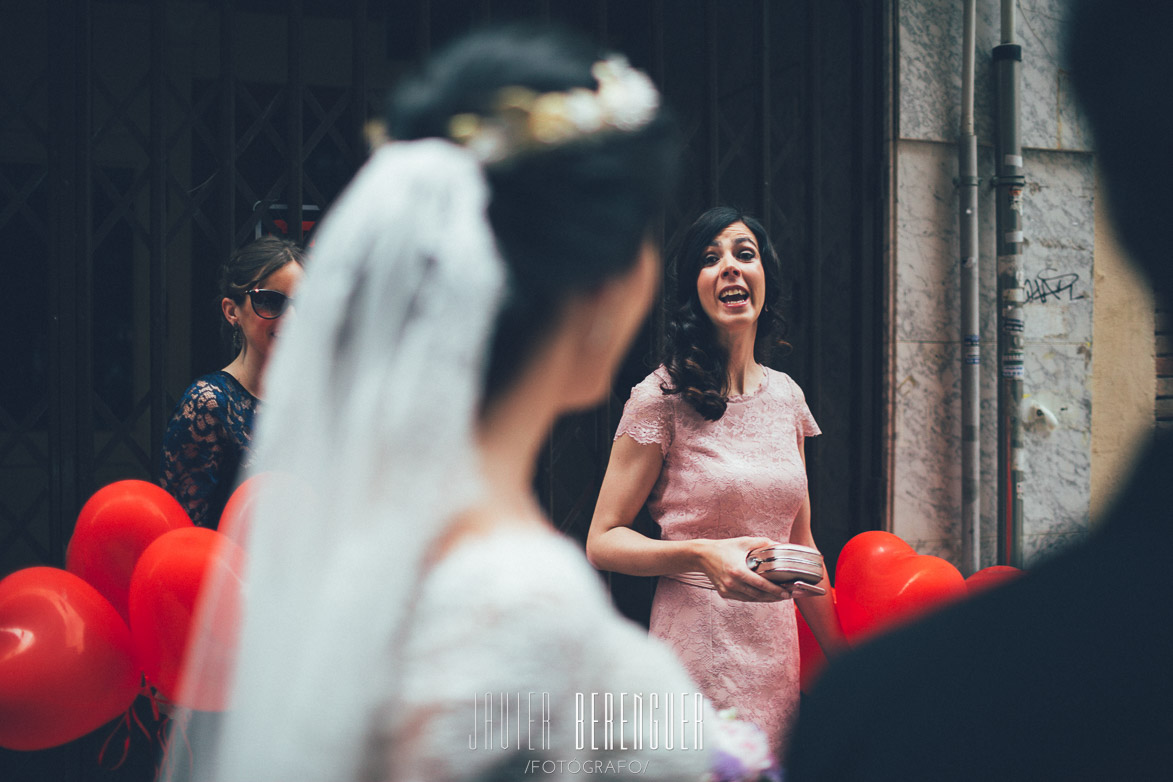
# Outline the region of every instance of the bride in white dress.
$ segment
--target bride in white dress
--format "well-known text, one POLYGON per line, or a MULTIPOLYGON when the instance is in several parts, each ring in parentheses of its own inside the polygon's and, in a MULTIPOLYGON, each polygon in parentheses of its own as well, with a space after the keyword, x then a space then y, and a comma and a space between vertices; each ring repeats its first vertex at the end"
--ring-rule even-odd
POLYGON ((646 75, 566 34, 512 29, 472 34, 439 56, 393 99, 387 128, 394 141, 379 148, 328 215, 314 248, 294 314, 272 363, 266 412, 259 422, 257 468, 268 474, 243 542, 248 564, 240 587, 228 566, 211 575, 207 608, 189 660, 187 687, 203 687, 224 654, 215 614, 242 594, 244 605, 229 708, 212 726, 199 719, 188 730, 194 761, 171 763, 166 773, 217 782, 621 778, 699 780, 712 768, 717 719, 668 650, 617 615, 579 548, 556 533, 532 497, 536 456, 558 414, 601 402, 618 363, 651 304, 661 269, 650 227, 672 185, 675 134, 646 75))

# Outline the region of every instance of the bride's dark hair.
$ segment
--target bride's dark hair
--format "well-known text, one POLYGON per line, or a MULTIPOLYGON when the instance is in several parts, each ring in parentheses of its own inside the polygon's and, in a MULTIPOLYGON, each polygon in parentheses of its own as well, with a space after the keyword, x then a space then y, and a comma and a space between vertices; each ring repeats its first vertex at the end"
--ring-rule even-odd
POLYGON ((790 347, 783 339, 787 325, 780 312, 782 299, 780 262, 764 228, 758 220, 732 207, 722 206, 709 209, 698 217, 685 234, 673 259, 669 287, 674 295, 669 304, 669 321, 666 328, 663 361, 672 382, 661 386, 665 394, 679 394, 707 420, 719 420, 726 410, 728 396, 726 351, 718 341, 715 327, 703 309, 698 296, 697 281, 709 246, 713 239, 730 225, 741 221, 753 233, 758 245, 765 278, 765 308, 757 322, 755 342, 755 360, 767 365, 777 349, 790 347))
MULTIPOLYGON (((496 324, 485 384, 484 400, 490 400, 511 384, 569 295, 591 290, 631 268, 655 218, 674 184, 677 145, 674 126, 661 109, 653 120, 637 131, 603 131, 575 141, 519 155, 485 168, 490 190, 488 218, 509 273, 507 294, 496 324)), ((561 29, 528 25, 489 29, 465 37, 430 61, 428 68, 394 94, 387 124, 392 139, 447 138, 451 117, 460 114, 492 115, 500 89, 519 85, 540 93, 598 87, 590 68, 606 55, 586 39, 561 29)))

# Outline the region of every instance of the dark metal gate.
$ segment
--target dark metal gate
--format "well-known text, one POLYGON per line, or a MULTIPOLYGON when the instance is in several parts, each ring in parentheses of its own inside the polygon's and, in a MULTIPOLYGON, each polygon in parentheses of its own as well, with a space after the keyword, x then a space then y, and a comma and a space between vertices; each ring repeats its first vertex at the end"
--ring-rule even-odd
MULTIPOLYGON (((478 22, 537 16, 584 28, 652 73, 680 119, 687 137, 683 190, 662 223, 666 247, 699 211, 717 203, 734 203, 762 216, 783 255, 789 287, 792 353, 780 366, 800 382, 825 433, 808 450, 817 537, 832 560, 847 536, 883 524, 883 386, 886 313, 885 196, 890 3, 882 0, 581 0, 415 0, 385 3, 362 0, 78 0, 72 3, 9 0, 0 26, 0 292, 4 358, 0 372, 0 575, 31 564, 61 564, 77 510, 93 490, 117 478, 154 478, 160 437, 176 399, 192 377, 228 363, 217 342, 216 266, 235 246, 280 224, 300 238, 365 157, 361 128, 400 73, 437 44, 478 22)), ((626 390, 648 372, 659 323, 655 317, 622 370, 609 404, 560 423, 547 448, 538 480, 539 494, 560 527, 581 539, 585 532, 626 390)), ((645 587, 614 583, 626 611, 640 616, 645 587)))

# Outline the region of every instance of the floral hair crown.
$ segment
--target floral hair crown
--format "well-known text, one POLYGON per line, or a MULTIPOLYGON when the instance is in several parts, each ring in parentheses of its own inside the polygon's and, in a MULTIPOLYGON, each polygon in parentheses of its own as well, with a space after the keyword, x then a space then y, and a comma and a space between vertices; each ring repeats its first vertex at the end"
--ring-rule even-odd
POLYGON ((659 95, 650 78, 644 73, 631 67, 623 56, 614 55, 593 64, 591 71, 598 83, 597 89, 577 88, 562 92, 539 93, 524 87, 507 87, 500 92, 495 113, 489 116, 467 113, 453 116, 449 123, 449 138, 467 148, 484 164, 496 163, 519 153, 567 143, 607 131, 632 131, 647 125, 655 115, 659 105, 659 95))

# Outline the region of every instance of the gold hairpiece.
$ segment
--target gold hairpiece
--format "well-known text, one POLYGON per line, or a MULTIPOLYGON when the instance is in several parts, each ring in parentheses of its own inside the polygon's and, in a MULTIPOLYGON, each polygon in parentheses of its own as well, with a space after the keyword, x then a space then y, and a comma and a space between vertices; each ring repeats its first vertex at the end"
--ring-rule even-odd
POLYGON ((496 113, 490 116, 467 113, 453 116, 449 123, 449 138, 470 150, 485 164, 498 162, 523 151, 566 143, 608 130, 631 131, 643 127, 654 117, 659 106, 659 95, 649 76, 630 66, 624 57, 615 55, 594 64, 592 74, 598 82, 597 89, 576 88, 565 92, 539 93, 524 87, 507 87, 500 92, 496 113))

